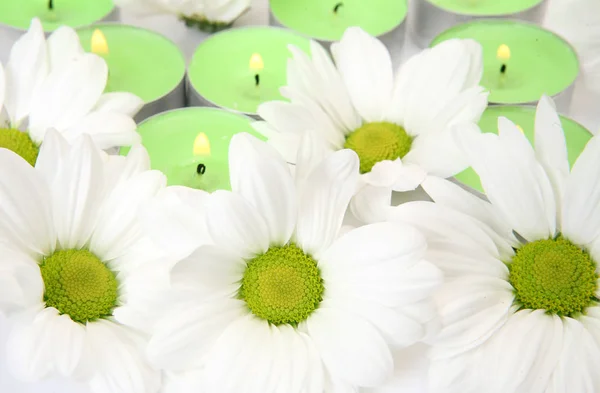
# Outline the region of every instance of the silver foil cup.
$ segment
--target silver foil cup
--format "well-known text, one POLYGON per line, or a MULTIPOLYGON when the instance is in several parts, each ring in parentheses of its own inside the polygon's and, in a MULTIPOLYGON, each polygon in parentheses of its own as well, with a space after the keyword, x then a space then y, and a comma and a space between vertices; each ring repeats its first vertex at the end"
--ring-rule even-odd
POLYGON ((441 33, 453 26, 477 19, 516 19, 531 22, 540 25, 543 21, 548 6, 549 0, 542 0, 539 4, 521 12, 499 15, 470 15, 455 13, 435 5, 428 0, 414 0, 410 2, 408 17, 411 28, 409 33, 412 39, 419 47, 423 48, 427 47, 432 40, 441 33))

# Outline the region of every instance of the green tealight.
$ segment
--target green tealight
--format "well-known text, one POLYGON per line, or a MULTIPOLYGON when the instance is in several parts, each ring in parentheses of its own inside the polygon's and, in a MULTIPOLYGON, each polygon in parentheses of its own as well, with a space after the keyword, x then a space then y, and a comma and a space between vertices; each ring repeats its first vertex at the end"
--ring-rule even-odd
POLYGON ((212 36, 199 45, 189 64, 188 77, 193 88, 207 100, 218 106, 245 113, 255 114, 260 103, 275 100, 285 100, 278 90, 287 84, 287 61, 292 57, 287 45, 294 45, 309 54, 309 40, 289 30, 270 27, 246 27, 223 31, 212 36), (265 67, 258 71, 260 82, 257 87, 255 80, 256 72, 250 69, 250 59, 255 54, 261 55, 265 67))
POLYGON ((335 41, 340 40, 347 27, 357 26, 374 36, 379 36, 392 30, 403 22, 407 13, 407 2, 403 0, 346 0, 342 1, 334 0, 270 0, 270 9, 276 19, 283 25, 312 38, 320 40, 335 41), (334 13, 335 6, 341 4, 334 13))
POLYGON ((141 98, 147 103, 157 100, 171 91, 181 82, 185 74, 185 61, 181 52, 176 45, 163 36, 151 31, 131 26, 116 24, 102 24, 78 30, 78 34, 85 50, 90 52, 92 35, 95 29, 99 29, 105 37, 108 47, 109 53, 101 56, 106 60, 109 70, 109 75, 105 92, 111 92, 124 91, 133 93, 141 98))
POLYGON ((114 5, 112 0, 95 0, 91 1, 77 0, 54 0, 54 6, 52 12, 48 8, 48 0, 0 0, 0 23, 24 30, 28 30, 32 19, 36 17, 40 18, 44 30, 48 32, 53 31, 63 25, 69 26, 74 28, 86 26, 94 23, 108 16, 114 10, 114 5))
POLYGON ((434 39, 431 46, 453 38, 473 39, 482 45, 484 69, 481 85, 490 91, 489 102, 500 104, 517 104, 537 102, 543 94, 553 96, 562 92, 574 83, 579 73, 579 61, 573 48, 564 40, 552 33, 537 26, 523 22, 506 20, 478 20, 450 28, 434 39), (499 60, 497 56, 500 45, 507 45, 510 50, 510 60, 499 60), (503 64, 507 66, 504 74, 500 72, 503 64))
MULTIPOLYGON (((498 134, 498 117, 506 117, 521 128, 527 138, 533 145, 534 139, 534 129, 535 115, 536 111, 534 107, 512 106, 491 106, 486 109, 479 123, 482 132, 494 133, 498 134)), ((565 135, 568 153, 569 162, 571 167, 592 137, 590 132, 578 123, 564 116, 560 116, 561 122, 565 135)), ((471 167, 456 175, 456 179, 476 190, 483 192, 479 177, 471 167)))
POLYGON ((458 14, 476 16, 493 16, 514 14, 528 10, 542 3, 543 0, 421 0, 430 2, 441 8, 458 14))
MULTIPOLYGON (((154 116, 142 122, 138 127, 138 131, 142 138, 142 143, 147 150, 150 157, 152 169, 160 170, 168 177, 168 185, 182 185, 211 192, 219 189, 230 190, 229 175, 229 144, 233 136, 238 133, 245 132, 264 140, 252 127, 250 118, 215 108, 203 107, 189 107, 165 112, 154 116), (202 132, 206 137, 199 140, 208 142, 194 148, 195 143, 202 132), (201 163, 205 168, 204 174, 199 174, 197 170, 201 163)), ((130 148, 122 148, 120 153, 125 156, 130 148)))

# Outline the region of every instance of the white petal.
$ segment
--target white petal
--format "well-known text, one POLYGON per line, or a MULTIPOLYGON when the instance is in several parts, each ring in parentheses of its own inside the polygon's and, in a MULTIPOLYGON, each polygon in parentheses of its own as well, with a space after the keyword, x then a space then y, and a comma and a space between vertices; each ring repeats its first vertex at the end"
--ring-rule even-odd
POLYGON ((247 265, 243 260, 225 249, 209 245, 205 245, 200 247, 187 257, 176 264, 171 271, 171 282, 174 288, 181 289, 196 289, 200 291, 210 290, 210 292, 225 293, 226 295, 235 297, 240 287, 242 278, 247 265))
POLYGON ((586 245, 598 239, 600 234, 600 137, 594 137, 589 142, 573 166, 571 174, 567 180, 562 213, 562 231, 568 239, 580 245, 586 245))
POLYGON ((8 112, 12 125, 18 127, 19 123, 30 113, 31 104, 33 99, 35 99, 34 92, 42 83, 46 77, 49 71, 48 57, 44 34, 39 18, 34 18, 27 33, 22 36, 12 47, 8 63, 6 67, 6 97, 5 106, 8 112))
POLYGON ((383 43, 357 27, 350 27, 345 32, 340 42, 336 44, 335 61, 355 108, 366 121, 380 121, 384 120, 386 108, 391 98, 393 82, 392 64, 390 54, 383 43))
POLYGON ((391 213, 391 207, 392 191, 390 188, 380 187, 363 186, 352 199, 350 204, 350 208, 353 215, 360 221, 367 224, 384 221, 388 218, 391 213))
POLYGON ((313 313, 308 320, 304 322, 309 334, 319 351, 328 371, 334 379, 339 379, 355 385, 369 387, 379 385, 392 375, 393 367, 392 355, 385 341, 373 326, 361 318, 353 316, 349 313, 334 309, 320 308, 313 313))
POLYGON ((371 171, 361 176, 361 179, 371 186, 378 187, 392 188, 395 191, 401 192, 410 191, 416 189, 426 177, 426 171, 418 165, 402 161, 400 158, 393 161, 389 160, 380 161, 374 165, 371 171))
POLYGON ((160 373, 152 368, 146 361, 142 353, 143 347, 141 340, 125 328, 105 320, 101 320, 87 324, 87 337, 90 353, 95 361, 96 372, 91 381, 91 385, 93 393, 117 393, 140 392, 156 393, 160 387, 160 373))
POLYGON ((416 393, 427 392, 427 378, 429 363, 427 356, 427 347, 421 344, 418 344, 405 349, 394 351, 393 355, 394 359, 394 376, 382 386, 378 388, 365 390, 368 393, 390 393, 407 392, 416 393))
MULTIPOLYGON (((295 172, 294 176, 296 181, 296 185, 298 189, 304 187, 306 181, 312 171, 330 154, 334 151, 324 140, 316 135, 316 131, 308 130, 301 135, 296 161, 295 172)), ((310 183, 306 186, 310 187, 310 183)))
POLYGON ((144 101, 134 94, 127 92, 111 92, 102 94, 98 100, 94 108, 94 111, 101 112, 114 112, 123 114, 131 117, 135 116, 144 105, 144 101))
POLYGON ((44 141, 40 148, 35 167, 37 172, 44 178, 51 189, 56 186, 55 182, 58 174, 62 169, 63 162, 68 154, 70 146, 61 134, 51 128, 46 134, 44 141))
POLYGON ((43 298, 44 286, 37 261, 27 255, 4 246, 0 246, 0 311, 7 312, 17 311, 41 304, 43 298))
POLYGON ((350 150, 342 150, 330 155, 329 157, 316 167, 306 180, 310 187, 305 187, 301 192, 299 203, 298 221, 296 232, 296 239, 298 246, 308 253, 318 258, 319 254, 326 249, 336 237, 340 228, 349 203, 357 187, 359 161, 356 153, 350 150))
POLYGON ((3 172, 0 178, 0 194, 2 219, 0 221, 0 230, 3 235, 4 240, 13 244, 33 256, 47 255, 54 250, 56 242, 56 234, 53 223, 51 206, 49 202, 50 192, 44 178, 22 158, 11 151, 4 149, 0 149, 0 166, 3 172))
POLYGON ((6 119, 3 117, 4 111, 4 107, 6 95, 7 86, 6 77, 4 68, 1 63, 0 66, 0 125, 4 126, 4 123, 6 119))
POLYGON ((248 134, 238 134, 232 138, 229 151, 229 166, 232 191, 238 193, 247 200, 262 217, 267 225, 270 243, 274 245, 285 245, 289 240, 295 227, 297 210, 295 186, 288 165, 274 149, 265 143, 248 134))
POLYGON ((253 128, 258 132, 267 138, 267 142, 277 150, 282 156, 286 162, 294 164, 298 153, 298 147, 300 143, 300 136, 303 134, 298 134, 287 132, 281 132, 276 130, 268 123, 264 121, 258 121, 252 123, 253 128))
POLYGON ((315 129, 315 123, 308 109, 299 105, 281 101, 272 101, 261 104, 256 111, 260 116, 276 130, 283 133, 291 133, 301 135, 306 129, 315 129))
POLYGON ((129 181, 119 184, 105 199, 98 216, 98 222, 90 240, 89 249, 103 261, 109 261, 123 255, 129 246, 141 236, 141 229, 137 218, 139 206, 151 199, 160 189, 166 186, 166 177, 160 171, 148 171, 130 179, 129 181))
POLYGON ((491 134, 459 133, 455 134, 468 159, 471 166, 479 176, 487 196, 491 202, 501 213, 506 220, 521 236, 530 241, 549 238, 554 236, 556 228, 556 206, 551 184, 542 167, 536 160, 531 146, 525 137, 512 122, 505 118, 498 118, 500 135, 491 134))
POLYGON ((224 191, 217 191, 209 197, 207 209, 207 226, 212 239, 219 245, 236 253, 245 259, 250 259, 259 254, 266 252, 270 242, 268 229, 263 219, 251 205, 240 195, 224 191))
POLYGON ((173 370, 198 366, 230 324, 246 313, 246 307, 243 301, 232 299, 216 299, 212 302, 204 304, 200 307, 189 308, 167 314, 168 318, 164 318, 158 324, 148 346, 148 355, 153 363, 162 368, 173 370))
POLYGON ((126 157, 110 155, 106 155, 105 178, 107 189, 111 189, 120 183, 138 174, 151 169, 150 164, 150 159, 147 150, 140 144, 132 146, 127 156, 126 157))
POLYGON ((71 61, 84 53, 84 52, 77 34, 71 27, 65 26, 61 26, 51 34, 47 41, 48 49, 48 53, 50 64, 50 69, 55 70, 63 68, 71 61))
POLYGON ((136 131, 137 126, 134 120, 127 115, 115 112, 93 111, 63 132, 64 137, 68 140, 72 141, 82 134, 87 134, 91 136, 95 144, 101 149, 107 149, 119 146, 129 146, 141 142, 141 137, 136 131))
POLYGON ((209 194, 204 191, 177 186, 171 186, 158 192, 154 198, 141 208, 140 213, 141 226, 144 231, 160 249, 176 258, 187 256, 195 249, 210 240, 205 220, 206 206, 209 194))
POLYGON ((36 92, 32 100, 29 128, 32 139, 36 142, 41 142, 47 129, 53 127, 60 131, 65 130, 79 121, 95 106, 105 87, 108 73, 107 66, 103 59, 93 54, 85 54, 70 62, 62 68, 52 72, 36 92))
POLYGON ((102 160, 97 149, 89 138, 85 137, 79 140, 70 150, 59 173, 56 177, 56 185, 52 191, 52 202, 55 226, 59 244, 65 249, 83 247, 91 237, 99 212, 104 194, 102 160))

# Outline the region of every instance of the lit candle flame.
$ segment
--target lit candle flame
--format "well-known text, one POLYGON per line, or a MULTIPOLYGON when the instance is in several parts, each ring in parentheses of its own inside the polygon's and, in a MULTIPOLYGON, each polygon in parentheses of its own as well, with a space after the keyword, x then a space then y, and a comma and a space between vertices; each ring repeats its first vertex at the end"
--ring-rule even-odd
POLYGON ((516 125, 516 127, 520 132, 524 134, 524 130, 523 129, 520 125, 516 125))
POLYGON ((95 29, 92 35, 91 40, 91 51, 96 54, 101 55, 108 55, 109 51, 108 44, 105 36, 99 29, 95 29))
POLYGON ((256 53, 255 53, 250 57, 249 66, 250 70, 256 73, 262 71, 264 67, 264 63, 262 58, 260 54, 256 53))
POLYGON ((206 134, 202 132, 196 136, 196 137, 193 144, 193 153, 195 156, 199 156, 203 155, 205 156, 210 155, 210 143, 208 138, 206 134))
POLYGON ((505 62, 509 60, 511 56, 510 48, 505 44, 501 44, 498 48, 497 52, 497 56, 498 60, 505 62))

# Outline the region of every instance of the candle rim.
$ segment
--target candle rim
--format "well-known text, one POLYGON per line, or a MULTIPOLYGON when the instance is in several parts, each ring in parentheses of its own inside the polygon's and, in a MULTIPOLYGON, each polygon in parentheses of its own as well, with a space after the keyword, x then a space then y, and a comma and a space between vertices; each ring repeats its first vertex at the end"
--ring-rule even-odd
POLYGON ((252 25, 250 26, 242 26, 225 30, 211 35, 199 44, 194 51, 187 64, 185 78, 191 94, 195 94, 202 101, 207 103, 216 109, 222 109, 237 114, 252 118, 252 119, 256 120, 257 112, 248 112, 222 106, 204 96, 193 82, 191 76, 190 69, 199 51, 203 44, 212 40, 221 35, 232 34, 237 31, 248 30, 275 30, 294 36, 309 40, 311 39, 300 33, 290 29, 276 26, 260 25, 252 25))
MULTIPOLYGON (((407 4, 405 13, 399 23, 393 27, 377 35, 376 37, 380 38, 394 31, 399 28, 403 28, 406 22, 408 15, 408 4, 407 4)), ((297 31, 291 29, 278 18, 273 11, 273 7, 270 5, 273 0, 269 0, 269 15, 278 26, 272 26, 270 27, 282 28, 288 30, 297 31)), ((321 42, 325 43, 329 45, 336 42, 340 41, 341 37, 335 39, 325 38, 317 36, 313 36, 300 32, 297 33, 300 34, 309 39, 313 40, 317 40, 321 42)))
MULTIPOLYGON (((478 18, 451 27, 436 35, 429 43, 428 48, 435 46, 434 44, 440 37, 453 30, 459 27, 484 23, 504 24, 509 23, 513 23, 527 26, 546 33, 560 40, 570 51, 574 57, 577 63, 577 72, 573 80, 570 84, 564 87, 560 92, 556 93, 551 96, 554 99, 556 99, 564 94, 568 94, 574 87, 582 73, 582 61, 577 51, 569 41, 561 35, 533 22, 516 19, 482 18, 478 18)), ((520 106, 537 105, 537 101, 528 101, 516 103, 514 102, 489 101, 490 104, 499 105, 522 105, 520 106)))
POLYGON ((238 117, 243 118, 252 122, 256 121, 253 117, 246 115, 242 113, 237 113, 224 108, 205 106, 191 106, 187 107, 176 108, 157 113, 147 118, 142 121, 137 125, 138 129, 144 124, 152 121, 156 121, 156 118, 165 115, 171 114, 177 112, 218 112, 225 113, 234 117, 238 117))
POLYGON ((491 15, 489 14, 456 12, 451 9, 446 8, 432 2, 432 0, 416 0, 419 1, 424 1, 439 10, 445 12, 460 16, 477 17, 488 17, 486 18, 495 17, 503 17, 501 18, 510 17, 516 17, 521 14, 529 12, 539 7, 548 7, 548 0, 541 0, 537 3, 528 8, 521 10, 513 12, 508 12, 499 14, 495 14, 491 15))
MULTIPOLYGON (((144 102, 144 107, 158 102, 171 94, 185 83, 187 72, 186 60, 180 47, 171 39, 163 35, 152 30, 119 22, 120 21, 105 21, 107 22, 96 23, 78 28, 75 29, 76 33, 83 30, 91 29, 98 29, 102 30, 103 27, 109 27, 120 26, 132 29, 133 30, 140 30, 153 35, 165 41, 175 47, 183 65, 182 69, 182 73, 180 77, 178 77, 178 82, 167 92, 151 101, 144 102)), ((153 115, 149 117, 156 116, 153 115)), ((147 117, 144 121, 148 119, 147 117)))

